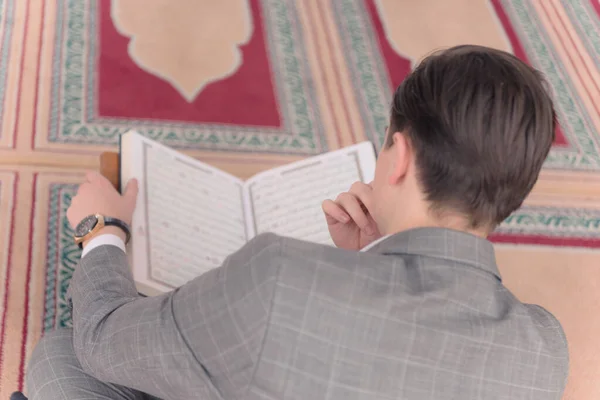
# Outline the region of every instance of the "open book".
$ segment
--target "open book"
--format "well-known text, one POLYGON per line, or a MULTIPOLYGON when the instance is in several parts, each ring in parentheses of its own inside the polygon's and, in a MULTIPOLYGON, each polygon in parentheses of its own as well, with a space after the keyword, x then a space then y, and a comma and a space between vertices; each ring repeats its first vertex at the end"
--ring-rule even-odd
POLYGON ((324 199, 333 199, 356 181, 370 182, 373 178, 375 166, 375 153, 371 142, 365 142, 259 173, 246 181, 173 150, 132 131, 121 136, 120 175, 122 190, 130 178, 138 178, 140 189, 132 224, 132 238, 128 251, 135 281, 139 292, 146 295, 153 295, 169 291, 221 264, 227 256, 236 251, 257 234, 268 232, 333 246, 320 205, 324 199))

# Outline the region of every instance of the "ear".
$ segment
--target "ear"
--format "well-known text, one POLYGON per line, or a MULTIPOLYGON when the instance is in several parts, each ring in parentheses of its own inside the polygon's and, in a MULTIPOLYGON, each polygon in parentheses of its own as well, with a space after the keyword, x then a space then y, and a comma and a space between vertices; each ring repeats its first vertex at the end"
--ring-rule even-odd
POLYGON ((410 145, 409 139, 402 132, 395 132, 392 137, 393 141, 393 145, 390 149, 393 160, 388 182, 392 185, 397 184, 404 179, 408 171, 412 154, 412 148, 410 145))

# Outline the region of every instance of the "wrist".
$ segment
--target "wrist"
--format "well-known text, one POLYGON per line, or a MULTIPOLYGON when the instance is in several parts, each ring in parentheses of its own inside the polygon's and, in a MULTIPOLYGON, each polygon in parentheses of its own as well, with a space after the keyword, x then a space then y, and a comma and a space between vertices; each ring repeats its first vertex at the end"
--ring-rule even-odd
POLYGON ((125 243, 127 237, 124 231, 118 227, 114 226, 105 226, 99 230, 94 236, 87 240, 82 243, 82 247, 84 247, 92 240, 102 235, 107 234, 111 234, 117 236, 125 243))

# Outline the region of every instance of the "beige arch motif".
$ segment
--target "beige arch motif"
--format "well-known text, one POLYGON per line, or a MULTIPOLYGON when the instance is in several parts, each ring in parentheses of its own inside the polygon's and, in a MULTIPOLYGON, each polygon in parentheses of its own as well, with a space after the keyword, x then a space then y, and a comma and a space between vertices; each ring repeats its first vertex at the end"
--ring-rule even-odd
POLYGON ((170 83, 188 102, 192 102, 208 84, 231 76, 238 70, 242 61, 240 47, 249 41, 254 29, 249 0, 111 0, 111 18, 118 32, 129 38, 128 53, 131 58, 140 68, 170 83))
POLYGON ((488 46, 512 53, 512 46, 489 0, 375 0, 377 10, 381 20, 387 40, 395 51, 400 55, 411 60, 413 65, 433 51, 462 44, 472 44, 488 46))

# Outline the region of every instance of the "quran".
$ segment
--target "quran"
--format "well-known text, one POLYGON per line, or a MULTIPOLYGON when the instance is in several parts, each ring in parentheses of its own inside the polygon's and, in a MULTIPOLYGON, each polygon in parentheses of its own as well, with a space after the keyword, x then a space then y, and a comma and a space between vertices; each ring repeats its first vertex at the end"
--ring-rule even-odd
POLYGON ((122 135, 120 145, 120 179, 121 191, 131 178, 139 179, 139 193, 131 227, 132 236, 127 252, 138 292, 145 295, 156 295, 173 290, 209 270, 220 266, 227 256, 236 251, 256 235, 267 232, 333 246, 321 207, 322 200, 333 199, 349 188, 354 181, 369 182, 373 180, 376 158, 371 142, 364 142, 258 173, 246 181, 149 139, 132 130, 122 135))

